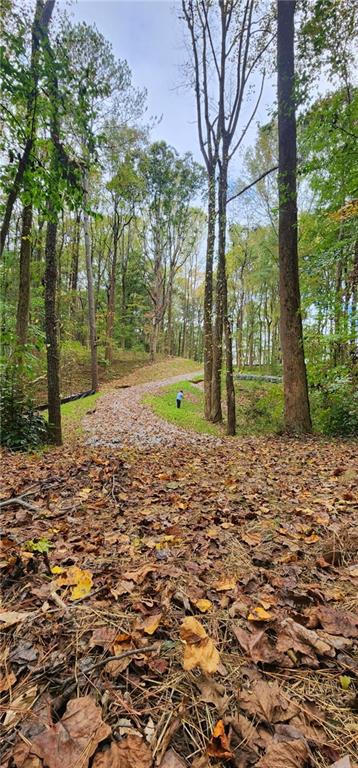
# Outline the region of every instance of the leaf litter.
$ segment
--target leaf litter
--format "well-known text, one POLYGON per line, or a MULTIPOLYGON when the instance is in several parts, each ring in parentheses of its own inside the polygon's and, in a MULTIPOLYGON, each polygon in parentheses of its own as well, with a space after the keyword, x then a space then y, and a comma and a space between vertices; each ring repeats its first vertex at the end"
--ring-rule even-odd
POLYGON ((170 768, 223 766, 239 768, 353 768, 357 759, 357 609, 358 475, 356 446, 343 441, 299 440, 272 437, 231 441, 186 443, 183 435, 164 449, 138 451, 127 445, 118 450, 75 445, 38 456, 6 456, 1 494, 2 500, 26 494, 34 509, 5 506, 2 513, 4 535, 0 547, 0 565, 2 582, 0 700, 4 749, 3 768, 170 768))

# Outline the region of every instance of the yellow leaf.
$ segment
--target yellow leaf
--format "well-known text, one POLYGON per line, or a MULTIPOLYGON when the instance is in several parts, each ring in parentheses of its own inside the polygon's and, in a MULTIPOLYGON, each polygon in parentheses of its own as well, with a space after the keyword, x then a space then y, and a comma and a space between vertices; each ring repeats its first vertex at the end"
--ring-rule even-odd
POLYGON ((217 591, 226 591, 231 590, 236 588, 236 580, 232 578, 228 577, 224 577, 212 587, 217 591))
POLYGON ((351 678, 350 677, 346 675, 343 675, 339 678, 341 686, 343 690, 348 690, 350 686, 351 682, 351 678))
POLYGON ((147 617, 143 623, 141 628, 143 629, 146 634, 151 635, 156 631, 160 623, 162 617, 162 613, 158 613, 147 617))
POLYGON ((271 612, 265 610, 262 606, 258 606, 254 608, 253 608, 252 612, 247 616, 248 620, 253 621, 268 621, 273 618, 273 616, 271 612))
POLYGON ((196 601, 195 600, 194 604, 199 610, 200 612, 205 613, 209 611, 212 607, 212 603, 210 600, 204 599, 200 599, 196 601))
POLYGON ((55 566, 51 567, 51 573, 55 575, 58 574, 60 574, 64 572, 64 568, 63 568, 59 566, 55 566))
POLYGON ((66 586, 72 586, 70 598, 72 601, 77 600, 88 595, 90 593, 92 585, 92 577, 89 571, 83 570, 76 566, 71 566, 65 570, 62 569, 61 574, 54 582, 57 587, 66 586))
POLYGON ((183 666, 184 670, 190 670, 198 667, 204 672, 208 674, 216 672, 220 663, 220 656, 212 640, 208 636, 203 626, 193 617, 186 617, 183 622, 180 629, 180 636, 185 645, 184 651, 183 666))

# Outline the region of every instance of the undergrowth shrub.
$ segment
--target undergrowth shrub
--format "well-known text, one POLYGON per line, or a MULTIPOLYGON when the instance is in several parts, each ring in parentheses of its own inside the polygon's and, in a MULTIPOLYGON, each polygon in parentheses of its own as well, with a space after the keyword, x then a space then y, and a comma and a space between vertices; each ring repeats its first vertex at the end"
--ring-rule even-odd
POLYGON ((24 451, 35 448, 45 443, 47 439, 47 425, 45 419, 39 414, 35 412, 31 399, 25 394, 23 385, 20 381, 19 372, 12 366, 2 371, 1 380, 0 405, 0 444, 14 451, 24 451))
POLYGON ((351 437, 358 437, 358 387, 354 385, 353 379, 349 376, 340 375, 330 381, 324 383, 312 394, 311 398, 313 414, 316 427, 325 434, 334 436, 351 437))

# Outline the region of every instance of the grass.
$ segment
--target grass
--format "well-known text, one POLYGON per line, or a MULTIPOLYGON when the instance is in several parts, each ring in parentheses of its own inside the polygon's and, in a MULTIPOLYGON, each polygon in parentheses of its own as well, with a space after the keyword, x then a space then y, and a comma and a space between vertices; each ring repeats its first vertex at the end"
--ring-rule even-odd
MULTIPOLYGON (((101 393, 97 392, 96 394, 61 405, 61 415, 63 438, 64 442, 67 443, 71 440, 82 437, 83 433, 82 421, 88 411, 92 409, 101 393)), ((48 420, 48 411, 43 411, 44 419, 48 420)))
POLYGON ((144 402, 150 405, 153 411, 160 417, 185 429, 190 429, 200 433, 215 435, 223 434, 221 428, 206 421, 203 416, 204 402, 204 398, 203 391, 197 386, 185 380, 183 381, 166 387, 153 394, 144 396, 144 402), (180 388, 184 393, 184 399, 179 410, 176 405, 176 395, 180 388))
MULTIPOLYGON (((282 427, 283 397, 281 385, 251 381, 240 381, 235 384, 236 396, 237 434, 241 436, 267 434, 280 431, 282 427)), ((215 425, 205 420, 203 415, 204 403, 204 396, 202 388, 186 380, 172 385, 168 386, 153 394, 145 396, 144 400, 158 416, 185 429, 190 429, 200 433, 222 436, 223 432, 223 425, 215 425), (183 389, 184 397, 181 409, 176 409, 176 395, 179 389, 183 389)), ((193 380, 202 378, 197 375, 193 380)))

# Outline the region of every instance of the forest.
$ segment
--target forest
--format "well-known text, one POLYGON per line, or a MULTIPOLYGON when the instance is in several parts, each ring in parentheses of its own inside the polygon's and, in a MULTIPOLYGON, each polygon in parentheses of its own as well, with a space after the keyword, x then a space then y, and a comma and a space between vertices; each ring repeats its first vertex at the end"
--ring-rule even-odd
MULTIPOLYGON (((152 113, 150 85, 141 84, 126 58, 117 55, 116 36, 101 32, 101 14, 124 19, 129 2, 103 2, 96 23, 59 0, 3 0, 1 25, 0 250, 0 438, 2 467, 0 564, 3 598, 0 611, 0 717, 4 733, 4 768, 350 768, 356 765, 357 660, 358 360, 358 161, 357 8, 352 0, 176 0, 171 10, 181 57, 178 80, 190 101, 194 141, 184 150, 173 145, 162 117, 152 113)), ((136 2, 131 10, 140 26, 145 3, 136 2)), ((160 92, 164 115, 171 99, 160 92)))

